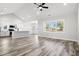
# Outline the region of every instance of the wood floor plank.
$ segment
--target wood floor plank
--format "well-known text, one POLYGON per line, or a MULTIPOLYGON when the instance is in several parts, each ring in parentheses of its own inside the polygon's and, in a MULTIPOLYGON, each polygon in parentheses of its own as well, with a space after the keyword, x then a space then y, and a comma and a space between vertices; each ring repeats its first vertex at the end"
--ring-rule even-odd
POLYGON ((29 36, 30 37, 18 38, 4 37, 1 38, 0 36, 0 55, 3 56, 60 56, 69 55, 67 56, 72 55, 76 55, 74 54, 75 52, 74 53, 71 51, 69 50, 73 50, 74 51, 73 47, 70 45, 73 45, 68 43, 74 43, 70 41, 68 41, 60 40, 48 38, 47 37, 43 37, 29 36))

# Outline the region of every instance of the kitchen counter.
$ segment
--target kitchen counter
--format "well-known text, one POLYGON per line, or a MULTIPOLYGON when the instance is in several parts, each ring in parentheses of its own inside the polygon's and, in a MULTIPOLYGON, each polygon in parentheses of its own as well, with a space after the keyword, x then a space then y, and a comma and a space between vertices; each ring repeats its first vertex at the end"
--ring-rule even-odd
MULTIPOLYGON (((13 32, 12 33, 12 38, 15 38, 26 37, 29 35, 29 31, 15 31, 13 32)), ((9 31, 4 31, 6 32, 0 32, 0 37, 10 36, 9 35, 9 31)))

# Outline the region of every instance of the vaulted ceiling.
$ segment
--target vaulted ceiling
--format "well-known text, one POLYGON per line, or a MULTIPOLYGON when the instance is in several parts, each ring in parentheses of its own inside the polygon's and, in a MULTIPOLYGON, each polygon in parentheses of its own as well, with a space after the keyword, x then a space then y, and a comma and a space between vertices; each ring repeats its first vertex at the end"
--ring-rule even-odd
POLYGON ((44 10, 41 12, 39 10, 36 5, 35 5, 32 3, 0 3, 0 15, 8 14, 13 13, 17 16, 21 18, 21 19, 26 21, 27 20, 36 19, 36 17, 40 17, 40 13, 42 16, 48 15, 57 16, 71 13, 76 13, 77 11, 78 4, 74 3, 72 3, 65 5, 62 3, 47 3, 47 6, 50 8, 46 9, 42 9, 44 10))

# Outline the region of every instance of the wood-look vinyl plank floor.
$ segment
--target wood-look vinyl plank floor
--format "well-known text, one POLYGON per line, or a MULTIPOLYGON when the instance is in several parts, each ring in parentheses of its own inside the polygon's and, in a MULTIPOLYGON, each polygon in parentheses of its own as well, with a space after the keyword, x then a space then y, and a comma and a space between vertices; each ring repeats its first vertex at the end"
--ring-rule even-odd
POLYGON ((69 57, 70 54, 68 50, 67 52, 68 48, 68 47, 64 45, 66 44, 68 43, 66 43, 64 44, 64 41, 60 40, 57 40, 49 38, 43 37, 39 37, 34 35, 32 36, 22 38, 18 38, 4 37, 0 38, 0 55, 3 56, 64 56, 68 55, 69 57))

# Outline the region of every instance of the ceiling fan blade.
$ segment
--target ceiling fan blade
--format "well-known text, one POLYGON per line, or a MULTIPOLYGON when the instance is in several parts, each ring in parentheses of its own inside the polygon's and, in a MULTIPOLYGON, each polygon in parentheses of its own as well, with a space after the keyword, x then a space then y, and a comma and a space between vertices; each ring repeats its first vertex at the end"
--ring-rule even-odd
POLYGON ((39 6, 39 4, 35 3, 34 4, 39 6))
POLYGON ((45 3, 40 4, 43 5, 45 5, 45 3))
POLYGON ((42 7, 48 9, 48 7, 44 6, 42 7))

